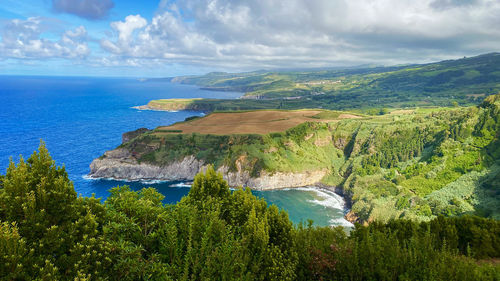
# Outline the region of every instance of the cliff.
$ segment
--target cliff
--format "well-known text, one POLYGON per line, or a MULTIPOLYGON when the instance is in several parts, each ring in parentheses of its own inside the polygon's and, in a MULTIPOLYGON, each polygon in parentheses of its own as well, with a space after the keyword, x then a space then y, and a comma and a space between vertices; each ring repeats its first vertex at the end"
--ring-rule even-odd
MULTIPOLYGON (((96 159, 91 163, 89 176, 93 178, 109 178, 123 180, 165 180, 169 181, 182 180, 188 181, 193 180, 195 175, 200 171, 204 170, 208 166, 205 162, 197 159, 192 155, 184 157, 182 160, 174 161, 166 165, 161 166, 152 164, 138 162, 127 149, 119 148, 118 149, 106 152, 103 157, 96 159)), ((221 173, 230 186, 235 187, 243 186, 258 190, 265 190, 312 185, 320 182, 323 177, 327 174, 328 170, 308 171, 297 173, 289 173, 279 172, 273 173, 263 172, 257 176, 251 176, 249 172, 241 169, 235 171, 231 171, 228 166, 223 165, 216 170, 221 173)))
POLYGON ((317 114, 310 111, 296 111, 287 116, 278 116, 275 112, 259 111, 241 118, 226 115, 242 113, 217 113, 168 127, 161 127, 138 135, 114 150, 106 153, 92 163, 90 176, 129 179, 191 180, 197 172, 208 164, 213 165, 232 186, 246 186, 256 189, 266 189, 294 187, 323 183, 340 189, 352 206, 349 218, 354 221, 364 222, 376 220, 381 221, 397 218, 428 220, 438 215, 450 216, 470 213, 500 219, 500 194, 497 189, 500 176, 500 95, 489 97, 478 107, 434 108, 395 111, 385 115, 368 117, 330 111, 323 111, 317 114), (272 128, 277 124, 289 125, 282 131, 277 132, 272 128))
MULTIPOLYGON (((319 183, 329 172, 332 160, 338 156, 325 121, 348 116, 335 112, 329 112, 318 110, 301 110, 299 111, 255 111, 232 113, 214 113, 202 118, 194 118, 166 127, 159 127, 154 130, 141 129, 123 134, 123 143, 119 148, 107 152, 101 157, 92 162, 90 176, 97 178, 110 178, 132 180, 148 179, 169 180, 191 180, 198 172, 209 164, 213 165, 221 173, 231 186, 246 186, 257 190, 305 186, 319 183), (284 148, 298 151, 296 156, 285 152, 284 148), (311 160, 312 150, 317 156, 311 160), (309 150, 307 154, 296 149, 309 150)), ((360 118, 353 114, 350 118, 360 118)))
POLYGON ((196 160, 193 156, 184 158, 182 161, 177 161, 162 167, 156 165, 144 163, 138 163, 136 159, 132 157, 129 151, 125 149, 116 149, 105 153, 104 157, 96 159, 91 163, 89 176, 95 178, 108 178, 124 180, 148 180, 152 179, 159 180, 192 180, 199 171, 203 165, 203 162, 196 160))

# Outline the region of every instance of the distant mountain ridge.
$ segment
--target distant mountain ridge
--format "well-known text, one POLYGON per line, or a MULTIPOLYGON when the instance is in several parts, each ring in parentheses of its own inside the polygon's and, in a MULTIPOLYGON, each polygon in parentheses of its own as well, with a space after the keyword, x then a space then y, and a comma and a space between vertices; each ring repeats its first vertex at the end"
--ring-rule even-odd
POLYGON ((172 82, 195 85, 208 90, 245 92, 245 99, 265 99, 264 105, 249 102, 244 105, 227 106, 227 109, 241 108, 246 109, 271 108, 293 109, 308 108, 343 109, 358 109, 378 107, 400 108, 405 107, 471 105, 479 103, 484 97, 500 92, 500 53, 491 53, 473 57, 454 60, 447 60, 434 63, 368 68, 351 68, 324 70, 280 71, 262 71, 239 73, 214 72, 198 76, 181 76, 170 79, 172 82))

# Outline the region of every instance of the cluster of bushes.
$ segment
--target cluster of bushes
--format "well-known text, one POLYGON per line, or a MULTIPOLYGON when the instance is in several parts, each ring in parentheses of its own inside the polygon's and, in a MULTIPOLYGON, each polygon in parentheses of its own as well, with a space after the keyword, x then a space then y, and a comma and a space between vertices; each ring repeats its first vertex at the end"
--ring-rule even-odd
MULTIPOLYGON (((365 153, 370 156, 363 158, 362 165, 370 175, 378 171, 375 169, 370 169, 370 167, 381 168, 391 168, 396 166, 400 162, 405 162, 415 157, 420 156, 426 144, 425 141, 426 137, 422 135, 426 132, 419 131, 418 129, 411 129, 403 130, 392 133, 387 139, 378 139, 379 144, 373 148, 377 151, 369 155, 368 147, 365 147, 365 153)), ((369 146, 368 141, 364 146, 369 146)))
POLYGON ((275 280, 499 280, 500 266, 487 260, 500 257, 500 222, 477 217, 441 218, 425 223, 395 219, 387 224, 375 223, 365 226, 357 225, 348 235, 343 228, 313 227, 312 223, 293 225, 286 212, 255 197, 247 190, 230 191, 226 182, 212 168, 196 176, 190 194, 174 205, 162 205, 163 196, 150 187, 137 193, 124 186, 111 189, 109 197, 103 202, 95 198, 78 197, 64 169, 57 167, 45 148, 41 146, 28 160, 10 164, 5 175, 0 177, 0 279, 5 280, 275 280))

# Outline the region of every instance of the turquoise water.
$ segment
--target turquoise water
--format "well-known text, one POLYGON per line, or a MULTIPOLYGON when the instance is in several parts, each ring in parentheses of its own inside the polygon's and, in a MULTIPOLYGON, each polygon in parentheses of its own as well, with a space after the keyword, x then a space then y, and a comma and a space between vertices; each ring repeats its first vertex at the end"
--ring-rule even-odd
POLYGON ((258 192, 253 193, 264 198, 269 202, 287 210, 292 221, 297 222, 303 221, 306 224, 308 219, 312 219, 314 224, 323 226, 332 225, 353 226, 343 218, 344 214, 344 201, 342 197, 329 190, 320 189, 315 187, 298 188, 258 192))
MULTIPOLYGON (((4 172, 11 156, 17 162, 20 153, 26 158, 38 147, 41 138, 45 141, 47 147, 58 165, 65 165, 70 178, 74 183, 76 191, 83 196, 95 195, 104 199, 108 196, 108 188, 126 184, 137 190, 150 185, 166 196, 165 203, 175 203, 189 192, 189 184, 177 182, 124 182, 109 180, 88 180, 85 176, 89 171, 89 165, 93 159, 121 144, 121 134, 142 127, 152 128, 181 121, 187 117, 202 114, 198 112, 183 111, 175 112, 141 111, 131 107, 145 104, 152 99, 169 98, 238 98, 241 93, 203 91, 196 87, 171 83, 159 80, 143 81, 135 79, 109 78, 0 76, 0 165, 0 171, 4 172)), ((265 198, 268 202, 288 211, 291 219, 295 222, 305 221, 311 218, 318 225, 341 225, 346 223, 343 219, 343 200, 332 192, 307 189, 254 192, 255 195, 265 198)))

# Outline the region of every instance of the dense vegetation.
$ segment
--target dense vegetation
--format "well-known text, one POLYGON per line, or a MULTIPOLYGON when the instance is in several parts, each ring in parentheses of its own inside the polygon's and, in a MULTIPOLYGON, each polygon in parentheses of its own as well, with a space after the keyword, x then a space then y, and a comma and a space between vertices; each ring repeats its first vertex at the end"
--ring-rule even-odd
POLYGON ((439 217, 427 223, 421 223, 404 220, 391 220, 388 224, 374 223, 368 226, 357 225, 348 236, 342 228, 312 227, 311 224, 294 226, 288 218, 287 213, 255 197, 247 190, 230 191, 225 180, 210 167, 205 174, 197 174, 189 195, 174 205, 162 205, 163 196, 150 187, 135 193, 125 186, 111 189, 109 197, 102 203, 96 198, 78 197, 64 169, 57 167, 43 145, 25 162, 22 158, 16 166, 12 161, 5 175, 0 177, 0 279, 5 280, 332 280, 499 280, 500 266, 493 261, 500 257, 500 221, 469 216, 454 218, 439 217))
POLYGON ((340 112, 324 111, 313 118, 325 118, 325 122, 307 122, 283 132, 259 135, 157 134, 153 131, 139 136, 121 147, 131 150, 138 160, 158 165, 163 165, 190 155, 213 165, 217 169, 223 165, 233 171, 239 170, 247 171, 255 177, 262 172, 294 172, 328 170, 328 175, 323 179, 323 183, 341 188, 352 203, 351 217, 361 222, 378 221, 384 222, 396 218, 406 218, 427 221, 440 215, 447 216, 470 214, 500 219, 500 95, 491 95, 480 106, 468 107, 420 109, 372 117, 327 121, 331 116, 338 116, 340 112))
POLYGON ((500 91, 500 53, 493 53, 473 57, 419 65, 388 67, 354 68, 301 71, 263 71, 233 74, 227 73, 212 73, 201 76, 176 77, 171 81, 189 84, 194 84, 208 89, 245 92, 247 98, 258 98, 266 100, 195 100, 189 108, 213 111, 218 110, 257 109, 268 108, 299 109, 303 108, 350 109, 366 110, 370 108, 430 106, 476 105, 486 96, 500 91))

